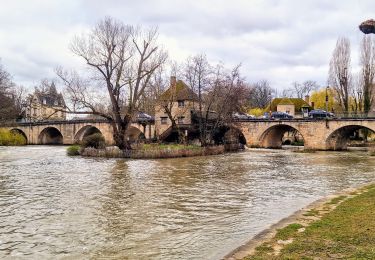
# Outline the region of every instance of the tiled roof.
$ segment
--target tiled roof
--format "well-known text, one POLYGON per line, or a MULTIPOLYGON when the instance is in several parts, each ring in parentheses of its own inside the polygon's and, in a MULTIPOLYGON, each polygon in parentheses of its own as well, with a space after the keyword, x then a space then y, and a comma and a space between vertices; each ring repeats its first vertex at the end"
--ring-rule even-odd
POLYGON ((198 101, 198 96, 192 91, 190 87, 185 84, 182 80, 178 80, 175 84, 175 86, 171 86, 158 98, 162 101, 168 101, 173 100, 171 101, 183 100, 198 101))
POLYGON ((306 101, 301 98, 276 98, 272 100, 271 105, 271 110, 269 105, 267 109, 267 110, 276 111, 277 111, 277 105, 295 105, 295 111, 301 111, 302 106, 303 107, 307 107, 311 108, 311 107, 306 101))

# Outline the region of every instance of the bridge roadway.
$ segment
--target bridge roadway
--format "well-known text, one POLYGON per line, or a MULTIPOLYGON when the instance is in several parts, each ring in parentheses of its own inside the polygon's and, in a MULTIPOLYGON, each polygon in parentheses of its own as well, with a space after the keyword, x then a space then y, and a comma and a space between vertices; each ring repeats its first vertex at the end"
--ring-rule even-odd
MULTIPOLYGON (((362 129, 367 129, 375 133, 375 118, 347 119, 339 119, 318 120, 314 119, 293 119, 285 120, 255 119, 243 121, 236 121, 233 126, 240 131, 247 146, 251 147, 274 148, 280 148, 282 144, 282 137, 288 131, 298 131, 303 138, 305 149, 320 150, 342 150, 346 149, 349 138, 355 130, 362 129)), ((55 121, 47 121, 28 123, 15 123, 11 125, 4 125, 0 127, 21 133, 26 137, 28 144, 72 144, 83 139, 86 136, 95 133, 101 133, 104 137, 107 144, 113 144, 112 127, 108 121, 95 119, 96 120, 77 120, 55 121)), ((133 123, 130 128, 127 138, 131 140, 143 135, 147 138, 153 138, 155 132, 154 125, 148 124, 143 125, 138 123, 133 123)))
MULTIPOLYGON (((94 119, 90 120, 84 119, 86 120, 72 120, 50 121, 27 122, 13 123, 1 126, 0 127, 22 134, 27 140, 27 144, 72 144, 82 140, 84 137, 94 133, 101 133, 105 139, 106 143, 110 145, 114 144, 112 126, 107 120, 101 119, 94 119)), ((136 139, 141 135, 148 139, 154 137, 154 125, 150 124, 132 123, 129 129, 127 136, 130 140, 136 139)))
POLYGON ((353 132, 359 129, 367 129, 371 132, 375 132, 375 118, 345 118, 323 119, 319 120, 315 119, 300 119, 279 120, 261 119, 256 119, 244 121, 237 121, 235 124, 236 128, 241 131, 246 141, 246 145, 250 147, 275 148, 281 148, 283 135, 288 131, 298 131, 304 139, 304 145, 305 149, 318 150, 346 150, 349 139, 353 132))

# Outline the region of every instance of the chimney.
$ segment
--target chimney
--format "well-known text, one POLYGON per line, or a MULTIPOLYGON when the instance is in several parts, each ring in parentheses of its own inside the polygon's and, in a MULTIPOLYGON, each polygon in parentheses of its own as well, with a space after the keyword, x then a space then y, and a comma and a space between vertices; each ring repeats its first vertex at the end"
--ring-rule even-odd
POLYGON ((309 95, 306 95, 304 101, 305 99, 305 101, 309 106, 310 104, 310 102, 309 97, 310 99, 309 95))
POLYGON ((170 86, 172 87, 176 87, 176 76, 171 76, 170 79, 170 86))
POLYGON ((311 106, 313 110, 314 108, 314 104, 315 106, 314 102, 311 102, 310 106, 311 106))

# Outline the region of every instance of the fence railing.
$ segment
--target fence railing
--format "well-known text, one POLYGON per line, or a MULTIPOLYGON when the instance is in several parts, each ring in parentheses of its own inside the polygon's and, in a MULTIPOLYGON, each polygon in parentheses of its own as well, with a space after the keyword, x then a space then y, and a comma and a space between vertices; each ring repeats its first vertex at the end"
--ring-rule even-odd
POLYGON ((352 119, 356 118, 360 119, 375 118, 375 112, 370 112, 366 113, 362 112, 339 112, 334 114, 336 118, 346 119, 352 119))
MULTIPOLYGON (((29 125, 36 125, 57 124, 66 124, 87 123, 106 123, 110 122, 109 120, 102 118, 96 118, 94 119, 80 119, 60 120, 14 120, 0 121, 0 127, 12 126, 17 125, 24 125, 22 126, 29 125)), ((155 120, 145 120, 141 118, 142 119, 137 119, 131 122, 134 123, 144 124, 143 123, 149 124, 153 124, 155 120)))

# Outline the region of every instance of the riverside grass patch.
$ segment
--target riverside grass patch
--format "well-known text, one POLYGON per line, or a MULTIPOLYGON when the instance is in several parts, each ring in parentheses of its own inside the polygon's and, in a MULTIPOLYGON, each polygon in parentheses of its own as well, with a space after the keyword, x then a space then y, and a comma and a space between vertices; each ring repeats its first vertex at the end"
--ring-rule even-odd
POLYGON ((70 156, 76 156, 80 155, 80 151, 81 147, 78 145, 71 145, 73 146, 69 146, 67 149, 67 155, 70 156))
POLYGON ((85 157, 95 157, 118 158, 145 159, 179 158, 180 157, 205 156, 222 154, 225 152, 225 148, 223 145, 208 147, 203 147, 192 145, 166 144, 140 144, 132 147, 132 150, 121 150, 117 147, 107 147, 103 149, 97 149, 90 147, 84 148, 80 150, 80 154, 85 157))
POLYGON ((202 149, 202 147, 197 145, 191 145, 173 144, 143 144, 138 147, 135 149, 142 150, 146 150, 144 151, 151 150, 179 150, 183 149, 192 150, 198 150, 202 149))
POLYGON ((0 130, 0 146, 17 146, 26 145, 27 142, 25 137, 22 135, 18 133, 9 131, 10 130, 0 130))
POLYGON ((343 196, 339 196, 338 199, 334 200, 335 204, 342 201, 336 208, 322 216, 322 218, 308 225, 303 232, 295 232, 297 226, 287 226, 286 228, 278 230, 276 237, 260 246, 256 250, 255 254, 243 259, 343 259, 375 259, 375 219, 373 215, 375 211, 375 186, 371 185, 363 189, 363 193, 359 194, 345 200, 343 196), (276 255, 272 245, 277 243, 277 239, 288 239, 292 239, 292 243, 285 245, 276 255))

